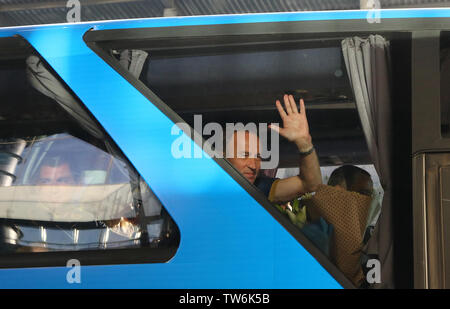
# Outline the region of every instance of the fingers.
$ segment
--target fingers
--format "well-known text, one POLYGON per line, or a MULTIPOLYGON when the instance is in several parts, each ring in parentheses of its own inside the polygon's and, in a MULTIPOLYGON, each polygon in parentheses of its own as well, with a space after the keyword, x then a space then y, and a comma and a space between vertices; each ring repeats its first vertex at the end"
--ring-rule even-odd
POLYGON ((276 100, 276 106, 279 113, 282 119, 287 116, 287 115, 282 106, 279 100, 276 100))
POLYGON ((300 113, 304 115, 306 118, 306 110, 305 106, 304 101, 303 99, 300 99, 300 113))
POLYGON ((276 99, 276 106, 281 118, 283 118, 288 115, 292 114, 296 114, 300 113, 306 116, 306 111, 303 99, 300 99, 300 104, 299 109, 298 109, 293 96, 291 95, 287 95, 285 94, 283 98, 284 100, 285 108, 283 108, 280 101, 276 99))
POLYGON ((292 112, 294 113, 298 113, 298 111, 295 101, 294 97, 291 95, 289 95, 288 98, 291 108, 292 112))
POLYGON ((292 113, 293 113, 290 101, 290 97, 288 95, 284 95, 284 102, 286 110, 286 112, 288 115, 292 113))

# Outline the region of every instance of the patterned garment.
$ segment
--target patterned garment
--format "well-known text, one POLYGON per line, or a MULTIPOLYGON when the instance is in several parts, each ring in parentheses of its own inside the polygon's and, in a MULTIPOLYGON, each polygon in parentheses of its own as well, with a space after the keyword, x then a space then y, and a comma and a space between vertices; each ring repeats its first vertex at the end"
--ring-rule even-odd
POLYGON ((311 220, 314 221, 322 217, 330 224, 334 226, 334 243, 331 249, 331 255, 337 266, 356 286, 360 286, 364 279, 360 258, 368 212, 371 202, 371 197, 348 191, 339 187, 334 187, 325 185, 321 185, 314 195, 308 202, 307 207, 311 220))

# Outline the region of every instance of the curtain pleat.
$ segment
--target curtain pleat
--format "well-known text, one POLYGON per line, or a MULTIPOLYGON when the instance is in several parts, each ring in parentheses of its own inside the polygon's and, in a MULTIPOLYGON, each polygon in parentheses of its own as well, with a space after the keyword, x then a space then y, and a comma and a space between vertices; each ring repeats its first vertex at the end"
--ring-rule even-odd
POLYGON ((392 226, 391 171, 392 161, 391 157, 392 141, 391 123, 390 67, 389 42, 379 35, 371 35, 367 38, 354 37, 344 39, 341 45, 348 76, 352 87, 358 112, 365 137, 372 160, 379 177, 384 193, 381 211, 375 230, 365 249, 367 255, 377 255, 381 265, 381 283, 375 286, 386 288, 393 288, 393 249, 392 226))

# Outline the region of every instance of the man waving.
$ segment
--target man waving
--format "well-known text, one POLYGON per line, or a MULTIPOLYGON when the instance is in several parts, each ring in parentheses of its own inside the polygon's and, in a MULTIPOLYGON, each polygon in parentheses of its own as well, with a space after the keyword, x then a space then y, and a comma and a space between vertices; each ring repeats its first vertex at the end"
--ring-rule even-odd
POLYGON ((237 134, 235 132, 228 143, 233 142, 235 150, 240 149, 245 149, 245 154, 239 154, 235 152, 232 157, 228 159, 232 165, 252 183, 265 193, 271 202, 286 202, 298 197, 305 193, 315 191, 318 185, 322 183, 321 171, 310 133, 303 99, 300 100, 298 108, 292 95, 284 95, 284 108, 279 100, 276 101, 276 106, 281 118, 283 122, 283 127, 279 127, 274 125, 269 125, 270 129, 276 131, 291 142, 295 143, 299 152, 299 161, 300 175, 283 179, 277 179, 259 176, 259 172, 261 163, 261 158, 259 150, 259 139, 255 134, 248 132, 244 134, 237 134))

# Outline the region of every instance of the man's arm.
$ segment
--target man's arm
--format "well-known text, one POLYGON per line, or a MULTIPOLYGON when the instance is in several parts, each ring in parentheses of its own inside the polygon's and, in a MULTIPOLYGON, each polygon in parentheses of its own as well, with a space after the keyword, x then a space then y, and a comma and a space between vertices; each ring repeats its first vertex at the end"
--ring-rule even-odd
POLYGON ((270 124, 270 128, 276 131, 281 135, 290 141, 295 143, 300 153, 309 153, 304 155, 299 155, 299 161, 300 175, 276 181, 273 186, 271 191, 270 198, 273 201, 289 201, 305 193, 315 191, 322 182, 320 167, 318 159, 315 150, 310 153, 310 150, 313 149, 312 139, 310 135, 303 98, 300 101, 300 109, 298 109, 292 95, 284 95, 284 100, 285 108, 284 110, 279 100, 276 101, 276 106, 283 122, 283 128, 270 124))

